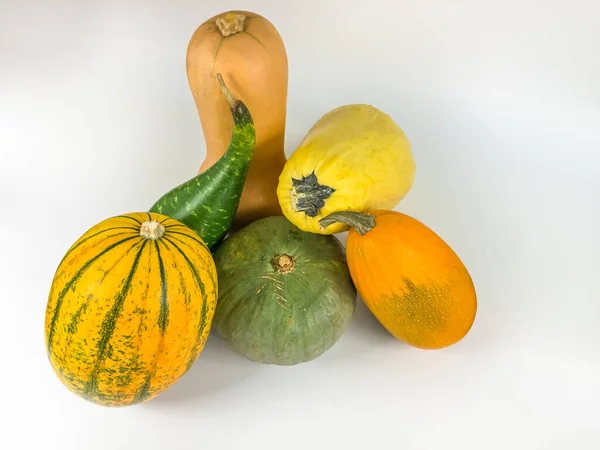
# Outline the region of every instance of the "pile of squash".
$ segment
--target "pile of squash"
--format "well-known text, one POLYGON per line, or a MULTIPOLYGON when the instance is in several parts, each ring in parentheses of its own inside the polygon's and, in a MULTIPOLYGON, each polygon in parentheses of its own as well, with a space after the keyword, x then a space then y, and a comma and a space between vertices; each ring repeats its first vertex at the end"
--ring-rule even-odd
POLYGON ((187 74, 206 140, 207 155, 196 176, 160 196, 147 211, 112 216, 90 228, 70 247, 56 270, 46 307, 45 341, 50 363, 62 383, 79 396, 106 407, 130 405, 151 399, 173 385, 196 361, 213 329, 240 355, 260 363, 292 366, 314 360, 333 346, 346 331, 354 314, 358 294, 381 324, 397 339, 420 349, 439 349, 457 343, 469 332, 478 306, 473 281, 460 259, 440 237, 418 220, 393 210, 412 188, 416 168, 408 139, 389 115, 367 104, 344 105, 322 115, 288 159, 284 151, 288 73, 287 54, 279 32, 265 17, 246 11, 229 11, 207 20, 194 32, 187 50, 187 74), (345 248, 335 235, 348 230, 345 248))

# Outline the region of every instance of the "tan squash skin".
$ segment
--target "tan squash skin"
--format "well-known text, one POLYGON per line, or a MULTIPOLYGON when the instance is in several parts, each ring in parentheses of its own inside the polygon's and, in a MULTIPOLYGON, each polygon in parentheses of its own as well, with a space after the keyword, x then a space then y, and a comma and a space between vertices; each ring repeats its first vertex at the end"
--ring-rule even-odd
POLYGON ((238 228, 260 218, 282 214, 276 194, 278 178, 286 161, 284 146, 288 81, 288 59, 283 40, 274 26, 265 18, 255 13, 244 11, 228 11, 211 18, 201 25, 194 33, 188 45, 186 69, 189 83, 199 115, 206 142, 207 154, 199 170, 203 171, 212 165, 224 154, 231 138, 232 124, 229 106, 220 89, 216 74, 221 73, 233 96, 242 100, 248 107, 254 120, 256 131, 256 146, 234 222, 234 228, 238 228))

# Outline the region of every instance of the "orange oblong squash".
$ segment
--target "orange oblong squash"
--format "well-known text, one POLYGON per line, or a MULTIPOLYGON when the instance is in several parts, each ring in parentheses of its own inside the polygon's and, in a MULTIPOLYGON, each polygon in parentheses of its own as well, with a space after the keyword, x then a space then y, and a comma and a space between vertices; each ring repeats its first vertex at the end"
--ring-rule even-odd
POLYGON ((186 64, 187 77, 197 109, 206 141, 206 156, 198 172, 203 172, 214 164, 226 151, 232 134, 232 122, 228 104, 221 91, 215 74, 221 73, 233 96, 245 103, 253 117, 256 134, 256 144, 233 225, 236 229, 265 216, 282 215, 276 192, 279 176, 286 161, 284 146, 288 82, 288 60, 283 40, 274 25, 264 17, 250 11, 227 11, 209 19, 199 26, 192 36, 188 45, 186 64))
POLYGON ((476 292, 470 274, 458 256, 444 240, 421 222, 407 215, 391 210, 379 210, 364 214, 348 211, 334 213, 319 221, 326 227, 338 221, 351 226, 346 242, 347 260, 352 278, 360 295, 369 309, 381 324, 396 338, 414 347, 425 349, 439 349, 458 343, 469 331, 474 321, 477 308, 476 292))

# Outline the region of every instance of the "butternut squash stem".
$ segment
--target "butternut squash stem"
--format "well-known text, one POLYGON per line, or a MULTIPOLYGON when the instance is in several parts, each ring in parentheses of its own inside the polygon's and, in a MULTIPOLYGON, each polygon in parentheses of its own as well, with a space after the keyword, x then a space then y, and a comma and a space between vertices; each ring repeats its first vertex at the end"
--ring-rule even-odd
POLYGON ((243 14, 231 12, 227 12, 222 17, 218 18, 215 22, 220 32, 223 37, 228 37, 244 30, 246 16, 243 14))
POLYGON ((374 215, 364 214, 352 211, 343 211, 339 212, 335 212, 323 218, 318 223, 325 229, 332 224, 338 222, 348 225, 355 229, 359 234, 364 235, 374 228, 376 223, 374 215))
POLYGON ((222 91, 226 97, 230 105, 231 110, 234 110, 237 106, 239 102, 237 99, 235 99, 226 85, 221 74, 219 72, 216 76, 219 83, 222 91))

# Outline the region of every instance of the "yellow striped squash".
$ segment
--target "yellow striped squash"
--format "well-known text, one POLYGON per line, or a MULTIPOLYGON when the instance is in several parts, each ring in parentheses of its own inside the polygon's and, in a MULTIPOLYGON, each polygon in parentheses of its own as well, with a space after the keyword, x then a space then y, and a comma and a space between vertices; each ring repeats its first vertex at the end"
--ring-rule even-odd
POLYGON ((50 363, 63 384, 74 393, 92 402, 106 406, 123 406, 149 400, 173 385, 193 364, 204 347, 211 326, 216 305, 217 291, 216 269, 211 253, 201 239, 188 227, 169 217, 154 213, 133 213, 106 219, 90 229, 73 244, 60 263, 53 280, 46 309, 45 340, 50 363))

